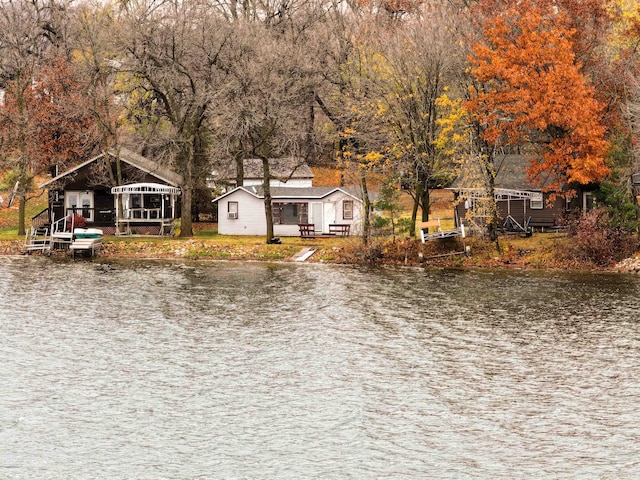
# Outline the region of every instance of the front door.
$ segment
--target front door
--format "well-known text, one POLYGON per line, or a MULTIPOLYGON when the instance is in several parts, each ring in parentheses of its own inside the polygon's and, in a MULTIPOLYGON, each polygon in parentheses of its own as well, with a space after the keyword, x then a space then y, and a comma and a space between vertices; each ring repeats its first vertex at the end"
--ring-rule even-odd
POLYGON ((94 204, 93 191, 67 191, 65 194, 65 206, 66 214, 68 214, 72 211, 83 217, 88 221, 93 221, 94 218, 93 211, 94 204))
POLYGON ((314 228, 316 232, 323 232, 323 204, 319 202, 315 202, 311 204, 311 208, 312 222, 314 224, 314 228))

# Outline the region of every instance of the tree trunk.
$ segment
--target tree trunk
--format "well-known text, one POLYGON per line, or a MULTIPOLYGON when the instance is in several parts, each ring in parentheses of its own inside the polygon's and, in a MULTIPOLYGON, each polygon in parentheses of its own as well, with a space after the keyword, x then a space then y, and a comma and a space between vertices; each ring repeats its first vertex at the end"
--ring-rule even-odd
POLYGON ((22 236, 26 235, 25 220, 26 222, 26 206, 27 200, 26 195, 23 194, 19 196, 19 216, 18 235, 22 236))
POLYGON ((417 192, 416 193, 412 208, 411 220, 414 227, 410 230, 410 237, 415 237, 416 235, 416 230, 415 225, 416 227, 418 209, 420 205, 420 198, 417 192))
POLYGON ((193 236, 192 223, 192 193, 193 189, 191 184, 186 181, 182 188, 182 205, 181 216, 180 237, 189 237, 193 236))
POLYGON ((184 184, 182 187, 182 203, 181 218, 180 237, 193 237, 192 220, 192 209, 194 184, 193 171, 193 167, 195 159, 195 153, 187 154, 183 152, 184 170, 184 184))
POLYGON ((268 158, 262 158, 263 170, 263 179, 264 201, 265 208, 266 230, 266 243, 269 244, 273 243, 274 235, 273 210, 270 186, 270 171, 268 158))
POLYGON ((420 195, 420 203, 422 207, 422 221, 429 221, 430 203, 430 190, 427 186, 423 186, 420 195))
POLYGON ((244 160, 243 155, 240 151, 235 157, 236 171, 236 187, 243 186, 244 182, 244 160))
POLYGON ((363 224, 363 244, 368 245, 370 234, 371 225, 370 224, 371 202, 368 192, 367 179, 366 172, 363 168, 361 171, 361 185, 363 192, 364 213, 363 224))
POLYGON ((501 250, 498 237, 498 216, 497 205, 495 199, 495 176, 490 174, 489 181, 489 189, 490 207, 490 219, 488 227, 490 241, 495 242, 498 253, 501 253, 501 250))

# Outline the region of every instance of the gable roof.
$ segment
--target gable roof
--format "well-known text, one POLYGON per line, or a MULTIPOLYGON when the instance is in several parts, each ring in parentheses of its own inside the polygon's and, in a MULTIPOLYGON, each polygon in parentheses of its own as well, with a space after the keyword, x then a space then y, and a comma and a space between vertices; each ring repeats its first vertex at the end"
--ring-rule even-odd
MULTIPOLYGON (((173 186, 177 187, 183 184, 183 180, 182 176, 148 158, 142 156, 125 148, 120 148, 120 160, 173 186)), ((60 174, 48 181, 40 185, 40 188, 46 188, 58 181, 75 173, 106 155, 115 158, 115 152, 109 151, 100 154, 60 174)))
MULTIPOLYGON (((270 187, 272 200, 285 199, 305 199, 309 200, 316 199, 322 199, 337 191, 341 192, 360 202, 363 201, 361 193, 358 188, 352 187, 270 187)), ((249 187, 244 186, 238 187, 212 200, 212 202, 216 202, 238 191, 243 191, 257 198, 264 198, 264 190, 262 186, 251 186, 249 187)))
MULTIPOLYGON (((273 158, 269 159, 269 165, 271 176, 281 179, 313 179, 314 175, 311 169, 303 158, 288 157, 286 158, 273 158)), ((257 158, 243 159, 244 177, 245 180, 263 180, 263 167, 262 160, 257 158)), ((223 179, 230 180, 235 180, 236 175, 235 170, 235 163, 232 162, 224 169, 219 172, 215 172, 223 179)))
MULTIPOLYGON (((510 190, 522 190, 539 191, 546 185, 546 181, 542 186, 533 184, 529 179, 526 170, 530 164, 531 155, 521 154, 506 154, 495 156, 495 164, 497 168, 497 173, 495 181, 495 188, 510 190)), ((458 176, 449 189, 454 190, 473 188, 476 187, 473 182, 477 183, 478 173, 474 166, 470 166, 458 176)))

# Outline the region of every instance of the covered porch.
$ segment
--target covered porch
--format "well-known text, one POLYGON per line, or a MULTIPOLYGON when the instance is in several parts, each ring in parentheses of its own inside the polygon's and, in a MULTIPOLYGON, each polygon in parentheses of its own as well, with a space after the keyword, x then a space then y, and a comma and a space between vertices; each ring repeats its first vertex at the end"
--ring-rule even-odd
POLYGON ((138 183, 113 187, 110 192, 115 196, 116 220, 116 235, 157 235, 161 236, 173 234, 175 221, 178 217, 177 200, 181 192, 180 188, 156 183, 138 183))

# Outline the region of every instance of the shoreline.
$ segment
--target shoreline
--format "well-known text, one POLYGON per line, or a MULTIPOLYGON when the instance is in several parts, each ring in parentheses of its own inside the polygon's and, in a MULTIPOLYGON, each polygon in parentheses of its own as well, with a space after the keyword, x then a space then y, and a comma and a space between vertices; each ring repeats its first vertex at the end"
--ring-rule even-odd
MULTIPOLYGON (((222 241, 193 237, 189 238, 153 239, 106 239, 101 252, 94 258, 108 260, 172 260, 195 261, 242 261, 337 264, 449 268, 472 268, 512 270, 559 271, 579 271, 593 273, 627 273, 640 275, 640 258, 632 257, 610 266, 586 265, 576 261, 562 261, 544 246, 529 250, 519 249, 506 242, 500 255, 485 242, 474 241, 471 255, 445 255, 428 259, 425 249, 432 248, 427 253, 434 254, 441 245, 424 245, 419 242, 402 240, 395 243, 379 244, 374 247, 364 247, 360 241, 333 239, 329 242, 302 242, 297 238, 281 244, 268 245, 264 243, 222 241), (300 262, 294 261, 294 256, 306 247, 316 250, 307 260, 300 262)), ((25 256, 24 240, 0 240, 0 256, 25 256)), ((53 257, 65 257, 70 255, 65 251, 53 252, 53 257)))

